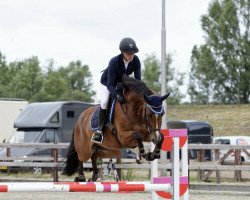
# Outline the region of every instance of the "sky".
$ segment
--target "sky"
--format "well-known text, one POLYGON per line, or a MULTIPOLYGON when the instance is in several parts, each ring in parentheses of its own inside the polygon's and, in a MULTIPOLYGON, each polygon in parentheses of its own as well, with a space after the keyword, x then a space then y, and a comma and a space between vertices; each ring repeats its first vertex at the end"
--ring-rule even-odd
MULTIPOLYGON (((134 39, 139 49, 138 55, 141 61, 149 54, 155 53, 158 58, 161 59, 161 38, 162 16, 162 0, 92 0, 0 0, 0 51, 5 55, 7 62, 25 59, 34 56, 38 57, 42 66, 45 66, 49 59, 53 58, 55 62, 56 66, 66 66, 70 61, 80 60, 85 64, 89 66, 93 79, 93 88, 97 93, 98 100, 99 88, 100 72, 107 67, 110 59, 119 54, 119 43, 122 38, 126 37, 130 37, 134 39)), ((200 20, 202 15, 207 13, 208 6, 211 0, 166 0, 166 52, 173 54, 173 66, 176 71, 188 73, 190 69, 190 61, 191 51, 194 45, 202 44, 204 40, 200 20)))

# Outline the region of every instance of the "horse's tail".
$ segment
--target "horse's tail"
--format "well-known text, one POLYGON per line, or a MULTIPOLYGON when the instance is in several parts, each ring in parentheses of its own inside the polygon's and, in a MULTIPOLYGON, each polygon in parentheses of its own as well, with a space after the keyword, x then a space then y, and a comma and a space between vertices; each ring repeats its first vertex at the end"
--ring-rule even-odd
POLYGON ((73 131, 72 137, 67 153, 66 161, 66 165, 62 173, 63 175, 67 175, 68 176, 72 175, 78 170, 79 162, 77 153, 75 149, 74 140, 74 133, 73 131))

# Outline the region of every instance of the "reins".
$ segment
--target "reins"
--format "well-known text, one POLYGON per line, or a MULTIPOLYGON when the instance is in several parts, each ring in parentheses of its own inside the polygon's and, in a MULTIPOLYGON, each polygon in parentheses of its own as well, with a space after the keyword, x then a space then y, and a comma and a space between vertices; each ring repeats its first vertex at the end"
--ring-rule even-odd
MULTIPOLYGON (((140 122, 141 127, 142 126, 145 125, 147 130, 147 134, 149 134, 156 131, 158 131, 161 129, 157 128, 155 129, 150 126, 148 121, 147 112, 146 114, 147 110, 146 112, 147 107, 149 107, 148 103, 147 105, 146 103, 143 107, 144 113, 142 122, 140 122)), ((128 112, 128 106, 131 106, 132 110, 135 108, 130 104, 127 101, 125 104, 126 107, 126 110, 124 110, 123 106, 124 104, 120 104, 121 110, 122 110, 124 115, 131 121, 132 119, 129 117, 128 112)), ((140 119, 139 121, 141 121, 140 119)))

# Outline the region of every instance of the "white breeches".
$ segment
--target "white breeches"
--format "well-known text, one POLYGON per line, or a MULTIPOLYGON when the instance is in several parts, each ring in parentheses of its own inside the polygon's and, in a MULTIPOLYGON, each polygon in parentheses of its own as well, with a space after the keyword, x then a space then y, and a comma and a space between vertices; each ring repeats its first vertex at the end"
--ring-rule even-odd
POLYGON ((100 90, 101 98, 101 102, 100 104, 102 109, 107 109, 108 105, 110 92, 109 91, 105 85, 101 84, 100 88, 101 92, 100 90))

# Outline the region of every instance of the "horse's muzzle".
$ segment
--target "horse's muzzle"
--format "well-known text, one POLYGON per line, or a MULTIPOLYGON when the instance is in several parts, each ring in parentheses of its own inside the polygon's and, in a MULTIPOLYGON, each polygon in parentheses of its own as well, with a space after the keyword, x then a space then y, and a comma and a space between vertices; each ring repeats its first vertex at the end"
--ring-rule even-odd
POLYGON ((162 141, 164 139, 162 137, 163 135, 160 131, 159 129, 154 129, 154 130, 152 133, 151 131, 152 141, 155 145, 156 144, 162 141))

